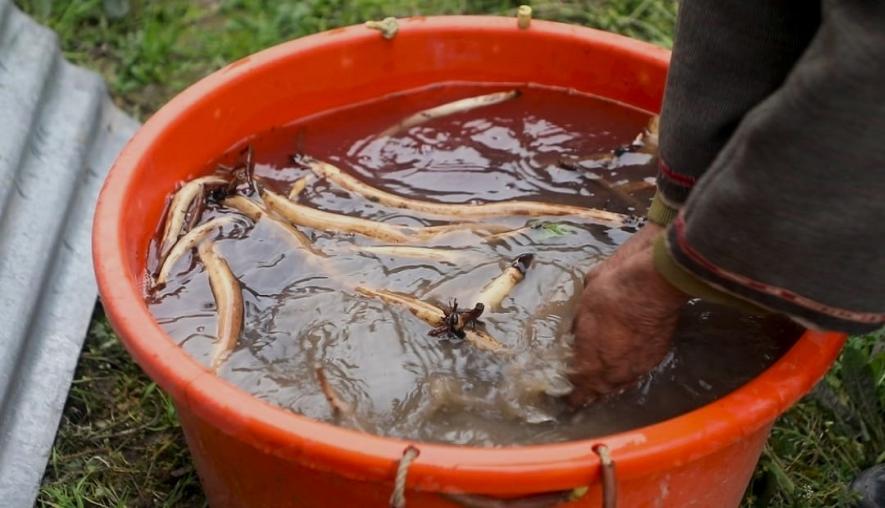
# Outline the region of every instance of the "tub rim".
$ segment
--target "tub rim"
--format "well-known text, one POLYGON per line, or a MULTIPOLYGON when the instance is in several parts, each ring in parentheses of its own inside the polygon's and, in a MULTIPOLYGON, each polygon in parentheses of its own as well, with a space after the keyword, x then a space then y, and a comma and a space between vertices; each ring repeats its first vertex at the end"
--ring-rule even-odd
MULTIPOLYGON (((176 345, 155 321, 144 301, 141 278, 131 273, 124 235, 123 211, 134 186, 132 171, 168 124, 218 86, 293 52, 307 51, 330 42, 359 42, 379 34, 360 26, 337 29, 286 42, 237 61, 204 78, 175 97, 147 121, 119 155, 104 184, 94 217, 93 254, 98 287, 108 317, 132 357, 176 402, 229 435, 273 455, 352 478, 389 483, 404 449, 414 442, 421 453, 410 469, 409 487, 432 491, 512 495, 566 489, 597 482, 600 464, 592 446, 604 443, 611 451, 620 479, 632 478, 678 466, 713 453, 765 427, 803 395, 825 374, 846 339, 844 334, 808 330, 786 354, 762 374, 723 398, 690 412, 650 426, 598 438, 562 443, 501 448, 484 448, 424 443, 365 434, 309 419, 260 400, 216 376, 176 345)), ((607 32, 558 23, 534 20, 530 30, 539 37, 581 37, 601 46, 612 46, 652 65, 668 65, 668 50, 607 32)), ((431 33, 438 30, 515 30, 514 18, 487 16, 440 16, 400 19, 400 30, 431 33)))

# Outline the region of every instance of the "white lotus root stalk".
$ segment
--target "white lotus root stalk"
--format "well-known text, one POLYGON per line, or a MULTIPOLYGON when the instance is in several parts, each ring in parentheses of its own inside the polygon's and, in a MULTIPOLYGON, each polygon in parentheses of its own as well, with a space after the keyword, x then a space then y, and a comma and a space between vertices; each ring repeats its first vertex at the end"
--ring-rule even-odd
POLYGON ((319 210, 290 201, 285 197, 267 189, 262 189, 261 196, 267 207, 294 225, 308 227, 322 231, 356 234, 395 244, 402 244, 417 240, 427 240, 456 231, 464 230, 483 231, 493 230, 504 226, 486 225, 479 225, 472 223, 464 223, 425 227, 411 227, 395 225, 319 210))
POLYGON ((311 240, 302 232, 290 224, 270 214, 267 209, 242 195, 233 195, 224 199, 223 204, 227 207, 235 209, 255 222, 263 219, 267 220, 288 234, 301 247, 313 254, 320 256, 326 256, 316 248, 311 240))
POLYGON ((244 314, 242 293, 240 283, 234 276, 226 260, 217 253, 214 242, 207 240, 200 243, 198 247, 198 253, 208 275, 211 289, 216 305, 217 315, 216 340, 210 361, 210 368, 215 372, 229 356, 235 347, 241 334, 244 314))
POLYGON ((169 207, 160 244, 160 259, 164 260, 171 250, 178 239, 184 232, 186 216, 195 204, 198 198, 202 196, 206 185, 220 185, 227 184, 228 180, 219 176, 206 176, 194 179, 184 184, 174 195, 169 207))
POLYGON ((344 172, 335 166, 321 161, 310 161, 309 166, 319 177, 323 177, 345 189, 380 204, 394 208, 407 209, 411 211, 439 216, 466 219, 507 216, 552 216, 571 215, 598 223, 615 227, 623 225, 626 218, 621 214, 603 210, 542 202, 517 200, 482 204, 452 204, 431 202, 403 197, 373 187, 344 172))
POLYGON ((415 126, 422 124, 431 120, 501 103, 516 98, 521 94, 518 90, 508 90, 458 100, 421 111, 404 119, 380 133, 377 137, 393 136, 403 132, 415 126))
MULTIPOLYGON (((385 290, 376 290, 358 286, 355 290, 362 295, 379 298, 388 303, 400 305, 406 308, 414 315, 432 327, 437 328, 446 325, 446 312, 441 308, 408 295, 404 295, 385 290)), ((483 331, 467 327, 463 329, 464 339, 478 349, 496 352, 504 351, 508 348, 492 336, 483 331)))
MULTIPOLYGON (((658 130, 659 126, 659 115, 651 117, 646 127, 628 144, 606 152, 583 156, 562 157, 559 161, 559 166, 571 169, 580 169, 583 163, 592 163, 598 167, 612 169, 618 165, 620 157, 626 153, 632 153, 645 154, 649 160, 657 155, 659 146, 658 130)), ((609 187, 619 187, 619 185, 607 183, 601 174, 595 176, 602 181, 598 182, 609 187)))
POLYGON ((303 176, 298 179, 291 185, 288 197, 290 201, 297 202, 300 195, 304 190, 308 183, 308 176, 303 176))
POLYGON ((409 242, 408 229, 401 227, 378 222, 319 210, 295 203, 280 195, 267 189, 263 189, 261 193, 262 198, 269 208, 293 224, 328 232, 354 233, 393 243, 404 243, 409 242))
POLYGON ((226 225, 231 225, 236 222, 235 218, 230 216, 221 216, 204 223, 194 228, 178 240, 163 261, 155 281, 155 286, 160 286, 166 283, 174 266, 186 253, 195 248, 212 234, 226 225))
POLYGON ((653 156, 657 154, 659 146, 659 123, 660 119, 659 115, 654 115, 649 120, 646 126, 627 147, 627 151, 648 154, 653 156))
POLYGON ((631 193, 644 191, 655 188, 655 184, 645 180, 637 180, 633 181, 628 181, 624 183, 620 184, 615 184, 615 186, 625 193, 631 193))
POLYGON ((543 228, 546 223, 531 223, 531 222, 524 226, 499 233, 493 234, 486 237, 485 240, 490 243, 508 240, 518 237, 522 235, 527 235, 533 231, 543 228))
POLYGON ((429 238, 458 231, 470 231, 479 235, 484 235, 504 233, 513 229, 512 227, 502 224, 471 222, 461 222, 463 223, 437 225, 423 227, 418 230, 421 235, 429 238))
POLYGON ((658 114, 651 117, 651 118, 644 132, 643 147, 643 152, 651 154, 657 154, 659 146, 659 128, 660 118, 658 114))
POLYGON ((500 306, 501 302, 508 296, 515 286, 523 280, 528 269, 532 264, 534 257, 532 254, 524 254, 519 256, 505 268, 503 272, 486 286, 475 299, 476 303, 482 304, 486 310, 491 311, 497 310, 500 306))
POLYGON ((380 246, 360 246, 354 247, 354 250, 375 255, 420 259, 443 262, 454 263, 464 258, 464 253, 458 250, 428 247, 421 247, 394 245, 384 245, 380 246))

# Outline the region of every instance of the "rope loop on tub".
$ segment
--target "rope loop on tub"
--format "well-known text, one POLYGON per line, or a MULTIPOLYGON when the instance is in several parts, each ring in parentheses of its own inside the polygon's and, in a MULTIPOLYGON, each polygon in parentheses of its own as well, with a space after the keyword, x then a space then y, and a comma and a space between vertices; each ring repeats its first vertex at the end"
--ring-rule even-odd
POLYGON ((397 466, 394 483, 394 488, 390 498, 389 504, 390 508, 405 508, 406 504, 405 498, 406 482, 409 469, 412 463, 420 454, 418 448, 410 444, 404 449, 403 454, 397 466))
POLYGON ((530 26, 532 18, 532 10, 531 6, 527 5, 520 5, 517 10, 517 25, 519 29, 528 29, 530 26))
POLYGON ((615 466, 615 462, 611 457, 610 452, 607 446, 603 444, 598 444, 593 446, 592 450, 599 456, 601 472, 603 504, 603 508, 617 508, 617 486, 615 466))
POLYGON ((381 20, 371 20, 365 22, 365 27, 371 29, 379 31, 384 39, 389 40, 393 39, 398 32, 399 28, 397 19, 393 17, 388 17, 381 20))

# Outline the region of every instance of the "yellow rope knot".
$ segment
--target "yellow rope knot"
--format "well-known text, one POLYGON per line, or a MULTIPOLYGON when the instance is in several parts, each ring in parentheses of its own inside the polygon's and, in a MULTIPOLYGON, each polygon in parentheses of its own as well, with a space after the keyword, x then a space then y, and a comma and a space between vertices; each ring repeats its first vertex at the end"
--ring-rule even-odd
POLYGON ((396 18, 392 17, 388 17, 379 21, 371 20, 365 22, 365 27, 369 29, 378 30, 384 39, 390 40, 394 38, 398 32, 399 27, 396 18))

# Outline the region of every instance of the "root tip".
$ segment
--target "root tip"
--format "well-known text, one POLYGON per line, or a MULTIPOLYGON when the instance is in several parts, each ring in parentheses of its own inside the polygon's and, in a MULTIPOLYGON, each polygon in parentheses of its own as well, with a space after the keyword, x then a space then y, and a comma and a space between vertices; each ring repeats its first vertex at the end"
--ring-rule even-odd
POLYGON ((524 275, 531 265, 534 259, 534 254, 523 254, 519 256, 515 259, 511 265, 518 270, 524 275))

